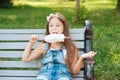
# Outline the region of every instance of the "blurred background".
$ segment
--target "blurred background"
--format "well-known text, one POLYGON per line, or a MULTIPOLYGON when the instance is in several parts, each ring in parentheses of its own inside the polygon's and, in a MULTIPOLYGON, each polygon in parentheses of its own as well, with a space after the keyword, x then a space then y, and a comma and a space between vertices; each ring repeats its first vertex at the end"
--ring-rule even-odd
POLYGON ((45 28, 46 26, 46 16, 47 16, 51 13, 59 12, 59 13, 63 14, 68 21, 70 29, 71 28, 77 28, 84 27, 84 21, 87 20, 91 20, 92 22, 93 34, 94 32, 93 39, 93 50, 98 52, 94 59, 95 61, 94 67, 95 69, 95 74, 96 80, 120 80, 120 34, 120 0, 0 0, 0 29, 34 29, 45 28))

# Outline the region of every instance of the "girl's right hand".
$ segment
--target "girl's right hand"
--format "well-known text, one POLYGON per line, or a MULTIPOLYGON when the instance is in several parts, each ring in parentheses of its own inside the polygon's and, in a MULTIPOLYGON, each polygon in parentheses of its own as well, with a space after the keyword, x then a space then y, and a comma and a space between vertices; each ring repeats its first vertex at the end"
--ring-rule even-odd
POLYGON ((30 42, 34 43, 39 41, 39 39, 38 35, 32 35, 30 38, 30 42))

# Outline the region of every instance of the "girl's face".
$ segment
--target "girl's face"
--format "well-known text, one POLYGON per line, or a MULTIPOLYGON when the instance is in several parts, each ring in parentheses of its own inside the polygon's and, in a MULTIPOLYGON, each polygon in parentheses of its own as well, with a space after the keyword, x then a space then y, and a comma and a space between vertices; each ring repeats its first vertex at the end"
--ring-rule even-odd
POLYGON ((49 23, 49 33, 52 34, 62 34, 63 32, 64 25, 55 17, 51 19, 49 23))

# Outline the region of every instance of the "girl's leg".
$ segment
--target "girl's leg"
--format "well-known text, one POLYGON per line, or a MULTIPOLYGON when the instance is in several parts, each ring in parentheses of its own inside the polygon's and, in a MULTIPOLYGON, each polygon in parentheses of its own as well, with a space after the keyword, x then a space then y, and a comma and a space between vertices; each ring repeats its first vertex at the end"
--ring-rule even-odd
POLYGON ((66 77, 62 77, 58 78, 58 80, 72 80, 70 78, 66 77))
POLYGON ((47 76, 44 75, 41 75, 37 76, 38 77, 34 80, 49 80, 47 76))

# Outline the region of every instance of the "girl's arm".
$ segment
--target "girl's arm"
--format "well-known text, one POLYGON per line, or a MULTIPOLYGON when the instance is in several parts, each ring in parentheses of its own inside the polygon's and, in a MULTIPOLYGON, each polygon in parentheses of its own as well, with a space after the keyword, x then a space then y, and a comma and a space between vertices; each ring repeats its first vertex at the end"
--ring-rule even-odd
POLYGON ((44 48, 43 50, 44 44, 42 44, 37 47, 33 50, 32 49, 32 48, 36 41, 37 42, 39 40, 37 35, 32 35, 25 49, 22 57, 22 61, 24 62, 28 62, 33 60, 39 57, 41 56, 39 55, 42 55, 44 48))
POLYGON ((79 72, 81 69, 83 65, 84 61, 85 58, 90 57, 92 58, 93 57, 96 55, 96 52, 92 51, 89 52, 82 55, 81 56, 78 60, 77 57, 77 51, 75 55, 76 55, 74 59, 74 61, 72 65, 72 73, 75 74, 79 73, 79 72))

